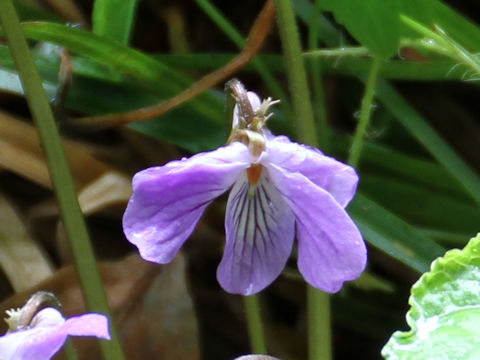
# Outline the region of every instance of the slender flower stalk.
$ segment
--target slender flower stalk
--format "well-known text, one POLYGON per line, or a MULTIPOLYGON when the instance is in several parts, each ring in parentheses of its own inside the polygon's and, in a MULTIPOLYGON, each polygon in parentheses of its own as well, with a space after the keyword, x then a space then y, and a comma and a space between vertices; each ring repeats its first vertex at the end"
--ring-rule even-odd
MULTIPOLYGON (((285 55, 290 88, 300 140, 312 146, 318 147, 318 141, 309 91, 304 64, 302 57, 298 30, 296 26, 294 9, 290 0, 275 0, 279 27, 283 48, 285 55)), ((328 360, 332 358, 331 339, 330 306, 330 300, 329 295, 307 285, 308 327, 309 360, 328 360)), ((322 134, 322 139, 326 138, 326 134, 322 134)))
MULTIPOLYGON (((39 134, 46 155, 49 171, 58 201, 62 217, 74 256, 76 267, 89 309, 109 315, 110 311, 95 260, 87 229, 77 199, 73 182, 55 123, 48 99, 44 90, 35 64, 20 26, 19 21, 11 0, 0 0, 0 17, 10 49, 20 76, 27 100, 39 134)), ((122 360, 124 356, 115 329, 112 323, 112 342, 101 342, 101 347, 106 359, 122 360)))
POLYGON ((264 330, 261 318, 261 314, 259 302, 258 295, 252 295, 250 296, 245 296, 244 299, 245 307, 247 315, 247 319, 248 331, 250 339, 251 349, 254 353, 261 354, 267 354, 267 347, 264 334, 264 330))

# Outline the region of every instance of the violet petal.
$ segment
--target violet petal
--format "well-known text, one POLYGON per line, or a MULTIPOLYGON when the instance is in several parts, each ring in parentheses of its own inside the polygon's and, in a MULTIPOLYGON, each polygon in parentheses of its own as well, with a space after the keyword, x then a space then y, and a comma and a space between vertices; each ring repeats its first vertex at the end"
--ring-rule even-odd
POLYGON ((296 218, 298 244, 298 267, 307 282, 313 286, 327 292, 333 293, 339 291, 344 281, 349 281, 358 278, 366 266, 366 247, 358 228, 341 205, 337 203, 331 194, 313 183, 300 173, 290 173, 274 165, 269 165, 269 171, 273 182, 279 191, 285 198, 296 218))
POLYGON ((0 359, 19 360, 47 360, 53 357, 63 345, 68 335, 81 336, 94 336, 105 339, 110 339, 108 328, 108 320, 104 315, 98 314, 87 314, 80 316, 71 318, 66 321, 62 320, 59 322, 53 312, 58 312, 58 311, 47 307, 38 314, 43 312, 44 320, 40 321, 35 327, 10 333, 0 337, 0 359), (49 311, 48 315, 45 311, 49 311))
POLYGON ((137 246, 142 257, 146 260, 161 263, 166 263, 170 262, 194 229, 205 209, 213 200, 231 187, 241 172, 248 167, 252 159, 247 147, 238 141, 228 146, 220 148, 214 151, 196 155, 188 159, 171 162, 163 166, 150 168, 136 174, 133 180, 133 193, 123 218, 123 227, 128 240, 137 246))
POLYGON ((267 151, 268 155, 265 160, 274 164, 281 168, 293 173, 298 172, 302 174, 314 183, 330 193, 341 206, 345 207, 353 197, 355 193, 358 180, 358 176, 353 168, 330 157, 325 156, 320 150, 304 145, 292 142, 286 136, 278 136, 267 142, 267 151))
POLYGON ((262 177, 255 187, 255 192, 252 197, 249 193, 249 184, 245 172, 235 184, 230 194, 228 201, 225 224, 226 230, 226 247, 224 255, 217 271, 217 278, 221 285, 227 292, 245 295, 251 295, 260 291, 273 282, 283 270, 291 252, 294 238, 294 216, 283 198, 278 192, 268 178, 264 167, 262 177))

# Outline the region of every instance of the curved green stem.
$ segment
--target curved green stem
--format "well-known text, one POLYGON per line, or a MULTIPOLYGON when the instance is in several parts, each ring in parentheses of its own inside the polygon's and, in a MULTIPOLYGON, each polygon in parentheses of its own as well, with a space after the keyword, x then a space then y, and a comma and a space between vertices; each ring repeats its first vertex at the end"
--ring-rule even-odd
POLYGON ((372 108, 372 104, 375 88, 377 82, 381 61, 377 58, 375 58, 370 71, 364 95, 362 99, 361 108, 361 114, 359 122, 356 129, 348 161, 348 163, 354 167, 357 167, 363 145, 366 130, 368 126, 372 108))
POLYGON ((244 301, 248 326, 248 330, 252 352, 258 354, 267 354, 266 342, 264 336, 264 330, 262 325, 260 309, 258 297, 256 294, 251 296, 245 296, 244 301))
POLYGON ((76 268, 89 310, 103 313, 110 317, 111 341, 100 341, 101 348, 105 358, 109 360, 123 360, 124 356, 110 312, 102 282, 100 277, 84 219, 78 203, 74 185, 69 169, 47 96, 44 90, 35 64, 31 55, 17 16, 11 0, 0 0, 0 17, 10 49, 20 76, 28 104, 35 122, 46 157, 51 179, 56 194, 65 228, 74 256, 76 268))

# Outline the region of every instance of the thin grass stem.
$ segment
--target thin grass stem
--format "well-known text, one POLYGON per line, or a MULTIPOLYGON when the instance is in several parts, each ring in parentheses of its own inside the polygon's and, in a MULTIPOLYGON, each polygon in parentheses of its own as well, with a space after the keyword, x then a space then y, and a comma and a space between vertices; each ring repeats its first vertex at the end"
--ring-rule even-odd
POLYGON ((111 341, 100 341, 102 351, 106 360, 121 360, 125 358, 113 323, 103 285, 100 277, 84 219, 78 203, 74 185, 49 102, 23 33, 15 10, 11 0, 0 0, 0 19, 3 25, 8 44, 20 76, 28 104, 37 128, 41 142, 45 152, 50 175, 60 208, 61 215, 74 257, 77 272, 82 286, 85 299, 89 310, 106 314, 110 319, 111 341))

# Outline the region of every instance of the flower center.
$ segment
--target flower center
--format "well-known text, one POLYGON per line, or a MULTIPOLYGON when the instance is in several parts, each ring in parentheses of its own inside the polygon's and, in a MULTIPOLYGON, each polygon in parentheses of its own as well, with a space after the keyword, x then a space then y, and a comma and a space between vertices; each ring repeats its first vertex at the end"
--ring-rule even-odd
POLYGON ((257 184, 260 178, 262 171, 262 165, 258 164, 252 164, 247 170, 247 174, 250 185, 254 186, 255 185, 257 184))

